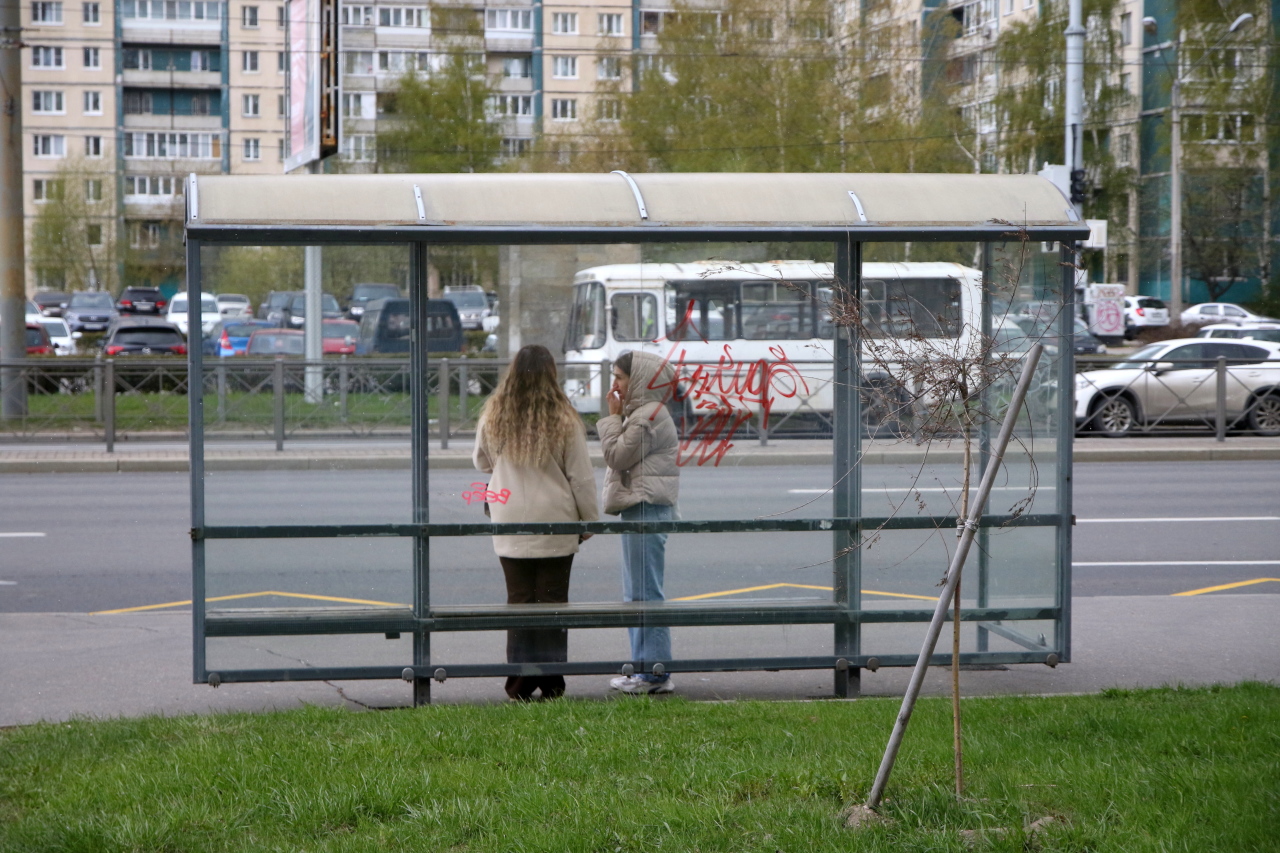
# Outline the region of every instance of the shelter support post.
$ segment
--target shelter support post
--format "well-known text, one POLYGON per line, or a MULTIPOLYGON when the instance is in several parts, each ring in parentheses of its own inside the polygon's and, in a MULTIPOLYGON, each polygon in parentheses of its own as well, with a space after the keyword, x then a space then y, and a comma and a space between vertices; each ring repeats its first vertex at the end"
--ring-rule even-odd
MULTIPOLYGON (((859 390, 861 386, 861 347, 857 327, 838 327, 834 336, 833 489, 833 515, 837 518, 861 518, 861 426, 859 390)), ((855 619, 861 608, 860 594, 861 572, 860 530, 838 530, 833 533, 833 601, 842 612, 834 627, 834 655, 838 661, 846 661, 859 655, 861 626, 855 619)), ((837 242, 835 267, 836 297, 831 310, 837 310, 841 299, 853 299, 860 293, 861 261, 861 243, 837 242)), ((860 671, 847 665, 834 670, 834 693, 840 699, 859 694, 860 671)))
MULTIPOLYGON (((992 296, 996 285, 992 243, 984 242, 982 248, 981 330, 983 340, 990 341, 993 337, 992 296)), ((985 471, 989 462, 991 445, 992 401, 992 389, 985 384, 981 391, 978 439, 977 471, 985 471)), ((978 532, 978 564, 977 603, 980 608, 989 606, 990 594, 990 529, 984 525, 978 532)), ((989 648, 989 631, 980 623, 976 629, 976 650, 985 653, 989 648)), ((984 346, 982 355, 984 362, 984 374, 988 374, 991 355, 990 349, 984 346)), ((984 506, 980 509, 984 515, 990 512, 990 506, 984 506)))
MULTIPOLYGON (((191 386, 203 387, 202 346, 191 346, 188 353, 190 383, 187 393, 190 436, 189 454, 191 526, 193 531, 202 530, 205 524, 204 459, 204 394, 191 391, 191 386)), ((207 680, 205 635, 206 597, 206 565, 205 542, 204 537, 192 536, 193 683, 201 683, 207 680)), ((186 249, 187 296, 190 305, 200 305, 201 273, 201 244, 199 240, 188 238, 186 249)))
POLYGON ((1078 242, 1062 243, 1060 260, 1062 273, 1062 297, 1063 309, 1058 318, 1059 354, 1056 379, 1060 390, 1056 436, 1057 512, 1059 519, 1057 527, 1057 579, 1056 604, 1060 612, 1055 625, 1055 638, 1061 661, 1070 661, 1070 630, 1072 591, 1073 478, 1074 420, 1071 404, 1074 381, 1074 359, 1069 355, 1073 352, 1074 320, 1076 313, 1076 273, 1079 259, 1078 242))
MULTIPOLYGON (((411 437, 412 516, 415 524, 425 525, 430 522, 429 495, 429 401, 426 332, 428 328, 428 244, 420 241, 410 244, 410 300, 414 335, 410 357, 411 437)), ((421 621, 427 619, 430 609, 430 539, 421 529, 414 539, 413 564, 413 608, 415 617, 421 621)), ((420 629, 413 633, 413 665, 412 686, 414 707, 431 703, 431 680, 426 674, 431 661, 431 636, 429 631, 420 629)), ((443 401, 447 412, 448 372, 444 361, 437 376, 444 392, 443 401)), ((442 447, 447 447, 447 415, 442 415, 441 427, 442 447)))

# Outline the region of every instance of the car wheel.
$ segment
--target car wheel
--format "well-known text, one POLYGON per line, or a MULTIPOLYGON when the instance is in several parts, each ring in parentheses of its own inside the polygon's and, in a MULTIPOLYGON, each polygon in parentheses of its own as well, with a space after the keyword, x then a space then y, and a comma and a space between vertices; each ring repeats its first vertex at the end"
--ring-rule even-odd
POLYGON ((1257 399, 1249 410, 1248 423, 1251 430, 1260 435, 1267 436, 1280 436, 1280 394, 1272 393, 1257 399))
POLYGON ((1128 398, 1121 396, 1106 397, 1098 407, 1091 422, 1094 429, 1108 437, 1121 437, 1131 434, 1137 427, 1137 415, 1134 405, 1128 398))

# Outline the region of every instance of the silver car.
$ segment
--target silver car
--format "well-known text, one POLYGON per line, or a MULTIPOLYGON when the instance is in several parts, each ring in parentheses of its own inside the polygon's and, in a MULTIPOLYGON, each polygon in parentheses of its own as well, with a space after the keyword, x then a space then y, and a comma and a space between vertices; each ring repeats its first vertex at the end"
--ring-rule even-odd
POLYGON ((1088 427, 1109 437, 1125 436, 1161 425, 1195 425, 1211 427, 1215 424, 1218 394, 1217 376, 1218 358, 1226 358, 1225 411, 1228 425, 1238 428, 1242 425, 1261 435, 1280 435, 1280 344, 1258 341, 1183 338, 1151 344, 1109 368, 1078 373, 1075 380, 1075 418, 1077 427, 1088 427))

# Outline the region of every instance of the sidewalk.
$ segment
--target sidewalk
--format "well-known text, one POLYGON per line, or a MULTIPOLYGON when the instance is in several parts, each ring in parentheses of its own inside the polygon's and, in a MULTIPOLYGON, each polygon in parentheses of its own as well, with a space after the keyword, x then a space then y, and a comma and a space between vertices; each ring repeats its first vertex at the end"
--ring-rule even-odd
MULTIPOLYGON (((309 470, 406 469, 410 467, 409 442, 354 439, 345 441, 288 441, 279 453, 271 442, 211 442, 205 447, 206 470, 309 470)), ((189 470, 186 442, 119 442, 110 454, 101 445, 37 443, 0 445, 0 473, 67 473, 184 472, 189 470)), ((1211 436, 1176 437, 1148 436, 1119 439, 1090 437, 1074 439, 1075 462, 1251 461, 1280 459, 1280 438, 1233 436, 1220 443, 1211 436)), ((772 439, 766 447, 751 439, 736 441, 720 466, 832 465, 831 441, 772 439)), ((922 458, 922 449, 908 441, 864 441, 865 464, 905 463, 922 458)), ((431 440, 428 451, 429 467, 443 469, 471 469, 472 438, 451 438, 448 449, 441 449, 439 439, 431 440)), ((952 462, 960 460, 960 450, 935 445, 928 452, 933 462, 952 462)), ((591 443, 595 465, 603 465, 596 442, 591 443)))
MULTIPOLYGON (((92 616, 80 613, 0 613, 0 636, 5 637, 5 653, 0 658, 0 727, 83 717, 105 717, 275 710, 315 705, 373 709, 411 706, 411 689, 402 681, 231 683, 217 688, 192 684, 191 613, 168 612, 92 616)), ((1272 628, 1280 617, 1280 594, 1222 595, 1194 597, 1080 597, 1073 601, 1074 661, 1053 669, 1039 664, 962 671, 963 695, 1092 693, 1110 687, 1229 684, 1248 679, 1280 684, 1280 633, 1272 628)), ((829 699, 832 695, 832 671, 799 671, 724 673, 676 673, 677 694, 695 701, 829 699)), ((451 679, 433 686, 433 701, 447 703, 492 703, 505 699, 500 678, 451 679)), ((862 672, 862 696, 901 697, 911 673, 909 668, 882 668, 874 673, 862 672)), ((610 697, 607 675, 567 677, 569 696, 600 700, 610 697)), ((925 681, 925 695, 949 695, 949 669, 934 667, 925 681)), ((269 650, 282 638, 260 637, 254 642, 269 650)), ((618 629, 616 640, 622 645, 625 635, 618 629)), ((922 639, 925 624, 914 626, 922 639)))

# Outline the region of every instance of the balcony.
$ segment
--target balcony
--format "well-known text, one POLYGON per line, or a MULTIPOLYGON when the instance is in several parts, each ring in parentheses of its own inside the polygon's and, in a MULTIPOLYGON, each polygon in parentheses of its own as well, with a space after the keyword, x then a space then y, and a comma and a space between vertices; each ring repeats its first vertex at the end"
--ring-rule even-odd
POLYGON ((148 88, 199 89, 218 89, 221 85, 221 73, 216 71, 137 70, 123 70, 122 75, 123 85, 130 87, 148 88))

